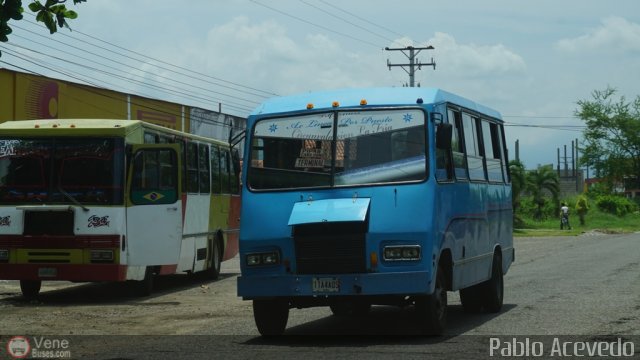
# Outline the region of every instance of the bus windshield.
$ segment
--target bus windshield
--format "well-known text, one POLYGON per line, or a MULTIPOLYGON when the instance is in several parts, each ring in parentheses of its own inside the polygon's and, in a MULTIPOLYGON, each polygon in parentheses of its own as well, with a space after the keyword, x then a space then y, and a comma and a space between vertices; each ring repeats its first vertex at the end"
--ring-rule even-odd
POLYGON ((73 204, 77 201, 83 205, 114 205, 123 203, 124 160, 123 139, 107 138, 0 138, 0 204, 73 204))
POLYGON ((406 109, 351 111, 337 111, 299 116, 263 119, 257 122, 253 131, 251 159, 248 175, 249 187, 258 190, 345 186, 422 180, 426 178, 425 114, 421 109, 406 109))

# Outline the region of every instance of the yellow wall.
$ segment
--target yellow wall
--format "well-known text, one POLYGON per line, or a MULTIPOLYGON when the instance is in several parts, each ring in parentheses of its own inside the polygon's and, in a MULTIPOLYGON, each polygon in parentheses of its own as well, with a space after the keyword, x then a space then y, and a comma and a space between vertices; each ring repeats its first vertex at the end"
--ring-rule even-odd
POLYGON ((60 84, 59 118, 102 118, 127 119, 127 112, 126 95, 111 91, 72 84, 64 83, 60 84))
MULTIPOLYGON (((0 69, 0 122, 11 120, 53 119, 58 118, 95 118, 128 119, 128 94, 96 88, 73 83, 4 69, 0 69)), ((130 118, 141 120, 178 130, 189 132, 188 110, 183 121, 182 116, 183 105, 135 96, 130 96, 130 118)))
POLYGON ((189 126, 186 116, 189 115, 185 113, 184 129, 183 127, 182 114, 182 106, 178 104, 161 101, 135 96, 131 96, 131 118, 133 119, 146 121, 180 131, 189 132, 189 126))
POLYGON ((15 118, 13 108, 14 100, 13 93, 14 85, 15 73, 0 69, 0 123, 15 118))

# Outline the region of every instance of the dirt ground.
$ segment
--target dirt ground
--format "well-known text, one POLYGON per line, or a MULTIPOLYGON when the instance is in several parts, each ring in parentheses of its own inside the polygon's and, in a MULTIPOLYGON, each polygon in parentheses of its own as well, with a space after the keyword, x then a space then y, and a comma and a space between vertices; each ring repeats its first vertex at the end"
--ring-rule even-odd
POLYGON ((88 283, 76 284, 68 282, 44 282, 38 300, 27 300, 22 296, 18 281, 0 280, 0 334, 83 335, 129 335, 218 334, 230 335, 237 333, 237 315, 241 313, 251 313, 251 303, 243 301, 236 296, 236 277, 239 273, 239 264, 236 258, 223 263, 221 276, 217 281, 206 280, 196 275, 174 275, 155 278, 153 294, 148 297, 136 297, 131 295, 128 287, 122 283, 88 283))

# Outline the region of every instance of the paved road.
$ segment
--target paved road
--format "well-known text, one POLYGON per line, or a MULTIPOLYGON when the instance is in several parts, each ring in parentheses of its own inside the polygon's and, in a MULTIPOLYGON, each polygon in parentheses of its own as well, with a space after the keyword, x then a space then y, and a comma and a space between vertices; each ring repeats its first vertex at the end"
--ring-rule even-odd
MULTIPOLYGON (((142 312, 140 316, 157 319, 157 327, 135 328, 135 322, 125 323, 121 331, 105 330, 73 332, 88 334, 143 334, 147 336, 97 336, 71 337, 74 356, 104 359, 211 358, 401 358, 484 358, 488 356, 490 337, 501 336, 504 341, 530 338, 548 342, 558 335, 576 335, 579 341, 596 341, 606 335, 635 343, 635 356, 640 357, 640 234, 621 235, 586 235, 575 237, 533 238, 515 238, 516 261, 505 278, 505 306, 500 314, 467 314, 463 312, 457 294, 450 293, 449 322, 446 337, 422 338, 412 324, 413 310, 388 307, 374 307, 370 315, 362 318, 336 318, 325 308, 292 310, 285 338, 273 339, 260 338, 254 326, 250 304, 235 297, 235 283, 239 270, 235 260, 225 263, 223 279, 213 283, 194 282, 190 285, 175 285, 171 279, 159 282, 160 293, 153 298, 135 304, 136 308, 156 308, 162 311, 142 312), (176 303, 189 304, 190 299, 201 295, 207 289, 209 297, 192 309, 192 316, 166 313, 163 305, 176 303), (167 334, 185 334, 181 336, 167 336, 167 334)), ((41 301, 49 310, 73 312, 74 307, 86 307, 87 300, 77 303, 68 299, 70 293, 82 297, 86 287, 78 290, 56 290, 44 293, 41 301)), ((0 318, 9 317, 17 311, 21 318, 34 323, 28 316, 38 310, 20 303, 18 295, 0 299, 0 318)), ((117 297, 91 305, 92 311, 103 311, 117 305, 117 297)), ((23 326, 22 331, 28 333, 30 328, 23 326)), ((43 331, 34 327, 34 332, 43 331)))

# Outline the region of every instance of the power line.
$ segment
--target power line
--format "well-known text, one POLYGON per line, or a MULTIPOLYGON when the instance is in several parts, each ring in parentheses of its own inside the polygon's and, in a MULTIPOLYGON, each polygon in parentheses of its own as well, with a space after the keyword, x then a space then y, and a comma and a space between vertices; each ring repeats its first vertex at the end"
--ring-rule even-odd
MULTIPOLYGON (((9 50, 5 46, 0 46, 8 54, 37 66, 41 66, 49 70, 60 73, 71 78, 101 89, 110 90, 98 84, 101 82, 116 88, 120 87, 115 84, 86 75, 77 75, 74 73, 69 72, 69 70, 60 68, 41 59, 36 59, 30 56, 23 54, 19 54, 9 50)), ((173 89, 151 84, 148 84, 138 80, 131 79, 127 79, 120 75, 112 73, 85 65, 69 61, 70 64, 85 68, 130 82, 136 83, 143 86, 167 92, 188 99, 199 99, 202 101, 209 101, 209 99, 197 97, 188 92, 183 92, 173 89)), ((227 102, 226 106, 234 109, 245 111, 251 111, 251 108, 239 106, 229 105, 227 102)), ((155 97, 147 94, 140 94, 151 99, 155 97)), ((125 92, 134 93, 130 89, 125 92)))
MULTIPOLYGON (((96 53, 91 52, 85 49, 64 42, 24 28, 17 25, 12 25, 17 28, 33 34, 40 37, 53 41, 72 48, 95 56, 104 59, 126 66, 133 68, 133 66, 122 63, 107 57, 102 56, 96 53)), ((166 71, 184 76, 192 80, 196 80, 243 93, 262 98, 266 98, 266 96, 257 94, 240 89, 236 89, 232 87, 211 82, 198 77, 173 70, 157 65, 149 64, 150 65, 166 71)), ((89 44, 97 48, 120 56, 132 60, 146 64, 147 63, 139 59, 98 46, 94 44, 83 42, 83 45, 89 44)), ((62 35, 77 41, 81 41, 66 34, 62 33, 62 35)), ((239 98, 236 96, 225 94, 225 96, 239 98)), ((28 21, 27 22, 37 25, 36 23, 28 21)), ((202 76, 204 74, 197 74, 202 76)))
MULTIPOLYGON (((144 104, 134 101, 129 102, 121 97, 118 97, 94 90, 91 86, 84 90, 98 96, 114 100, 121 103, 125 104, 129 103, 138 107, 150 110, 170 116, 177 116, 178 114, 144 104)), ((92 102, 91 103, 63 91, 58 90, 64 95, 79 102, 100 110, 117 115, 121 114, 113 112, 110 108, 103 108, 98 106, 92 102)), ((42 77, 46 77, 45 75, 29 69, 1 60, 0 62, 10 66, 24 71, 28 73, 42 77)), ((203 118, 198 118, 200 122, 227 127, 231 127, 231 125, 227 123, 203 118)), ((103 88, 95 87, 101 89, 103 88)))
POLYGON ((350 25, 365 31, 378 37, 393 43, 395 40, 374 32, 359 25, 353 23, 344 18, 331 13, 327 10, 310 3, 307 2, 303 0, 299 0, 299 1, 308 6, 316 9, 330 16, 338 19, 350 25))
POLYGON ((568 131, 581 132, 589 127, 585 126, 561 125, 540 125, 530 124, 524 125, 522 124, 504 123, 504 127, 516 127, 531 128, 535 128, 551 130, 557 130, 568 131))
POLYGON ((339 7, 324 0, 318 0, 321 2, 331 7, 341 11, 362 21, 379 28, 384 30, 401 37, 406 37, 406 36, 395 31, 378 24, 368 20, 368 19, 358 16, 358 15, 343 9, 339 7))
POLYGON ((256 4, 278 13, 296 20, 313 26, 332 33, 363 43, 379 49, 382 47, 371 42, 361 39, 355 37, 345 33, 339 32, 329 28, 312 22, 296 16, 275 8, 269 6, 259 2, 255 0, 249 0, 256 4))
MULTIPOLYGON (((74 32, 89 38, 136 55, 159 63, 163 64, 195 74, 199 76, 211 79, 247 89, 257 91, 262 93, 265 95, 261 95, 250 93, 249 94, 261 97, 263 98, 273 96, 277 96, 279 95, 269 91, 262 90, 226 80, 189 69, 137 52, 98 38, 80 31, 74 30, 74 32)), ((144 61, 106 48, 98 45, 82 41, 83 46, 85 43, 95 47, 118 55, 132 60, 145 63, 144 61)), ((167 71, 173 72, 185 76, 198 80, 205 81, 200 78, 193 77, 179 72, 156 65, 150 64, 167 71)), ((211 82, 208 83, 241 92, 247 92, 242 90, 211 82)), ((57 32, 62 36, 70 38, 77 41, 81 41, 81 40, 62 32, 57 32)), ((26 22, 39 26, 39 24, 25 19, 26 22)))
MULTIPOLYGON (((148 84, 143 81, 128 78, 125 76, 112 73, 90 66, 70 60, 62 58, 36 50, 10 42, 10 45, 23 49, 54 59, 67 63, 119 78, 128 82, 134 82, 139 85, 161 89, 171 92, 184 94, 188 98, 192 98, 207 102, 213 100, 217 102, 228 104, 234 104, 240 107, 246 106, 245 104, 207 97, 203 94, 199 93, 194 93, 200 96, 194 96, 191 88, 197 89, 212 93, 234 98, 256 105, 260 103, 240 98, 239 98, 184 82, 166 77, 158 74, 151 74, 156 77, 178 83, 184 85, 191 87, 186 89, 175 86, 175 89, 168 88, 158 85, 148 84), (177 89, 182 91, 174 90, 177 89)), ((142 75, 130 74, 118 68, 80 56, 76 54, 72 54, 66 51, 54 48, 44 44, 34 41, 35 43, 75 57, 104 67, 122 73, 133 76, 145 78, 142 75)), ((131 67, 132 69, 146 74, 150 74, 137 68, 131 67)), ((123 63, 112 60, 110 60, 124 66, 129 66, 123 63)), ((161 84, 163 83, 153 79, 146 79, 161 84)), ((14 34, 13 36, 26 39, 20 35, 14 34)), ((245 107, 246 110, 251 111, 252 107, 245 107)))

